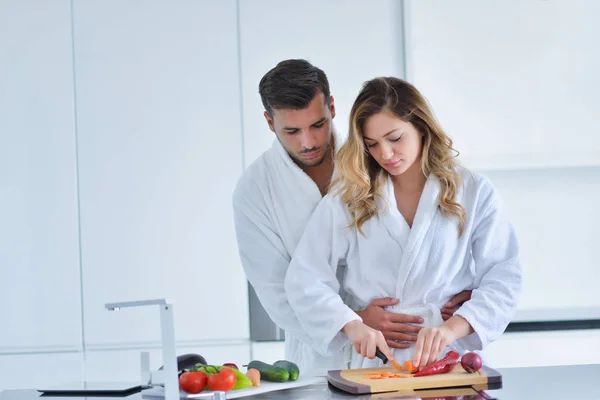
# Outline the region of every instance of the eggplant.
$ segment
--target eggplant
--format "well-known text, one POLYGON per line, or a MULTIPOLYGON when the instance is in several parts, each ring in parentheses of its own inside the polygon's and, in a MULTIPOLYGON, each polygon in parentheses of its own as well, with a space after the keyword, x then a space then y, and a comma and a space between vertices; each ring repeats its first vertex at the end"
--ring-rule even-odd
MULTIPOLYGON (((185 354, 177 356, 177 369, 180 373, 186 369, 190 369, 199 363, 203 364, 207 364, 206 360, 202 355, 191 353, 187 353, 189 354, 185 354)), ((163 365, 158 369, 163 371, 163 365)))

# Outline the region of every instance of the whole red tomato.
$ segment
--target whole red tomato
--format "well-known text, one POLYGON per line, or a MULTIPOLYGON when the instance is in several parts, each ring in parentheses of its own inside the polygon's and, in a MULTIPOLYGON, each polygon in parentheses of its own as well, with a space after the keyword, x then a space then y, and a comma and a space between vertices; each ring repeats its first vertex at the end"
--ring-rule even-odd
POLYGON ((200 371, 196 372, 183 372, 179 378, 179 385, 182 390, 187 393, 191 394, 195 394, 199 393, 203 391, 207 383, 207 375, 203 372, 200 371))
POLYGON ((217 390, 224 391, 228 391, 232 389, 236 382, 236 377, 235 373, 232 369, 228 368, 223 368, 219 373, 213 374, 208 377, 208 388, 213 391, 217 390))

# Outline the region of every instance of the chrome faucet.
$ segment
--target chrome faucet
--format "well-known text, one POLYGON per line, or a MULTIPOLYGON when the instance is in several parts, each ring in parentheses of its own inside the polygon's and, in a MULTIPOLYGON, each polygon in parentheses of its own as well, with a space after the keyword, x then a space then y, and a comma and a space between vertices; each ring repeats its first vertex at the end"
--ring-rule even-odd
POLYGON ((111 311, 116 311, 122 308, 146 306, 158 306, 160 311, 161 338, 162 344, 162 351, 164 370, 165 400, 180 400, 177 370, 173 314, 173 302, 166 299, 149 299, 149 300, 109 303, 105 304, 105 308, 111 311))
MULTIPOLYGON (((151 299, 146 300, 110 303, 105 304, 105 308, 110 311, 117 311, 122 308, 146 306, 158 306, 160 311, 161 338, 163 362, 163 370, 158 372, 164 383, 164 390, 155 391, 151 390, 141 395, 145 398, 161 398, 165 400, 179 400, 180 396, 175 345, 174 323, 173 316, 173 301, 165 299, 151 299)), ((152 386, 152 380, 153 373, 149 371, 149 352, 142 352, 141 357, 141 362, 142 384, 146 386, 152 386)), ((226 395, 224 391, 214 391, 214 392, 194 394, 193 398, 220 400, 226 400, 226 395)))

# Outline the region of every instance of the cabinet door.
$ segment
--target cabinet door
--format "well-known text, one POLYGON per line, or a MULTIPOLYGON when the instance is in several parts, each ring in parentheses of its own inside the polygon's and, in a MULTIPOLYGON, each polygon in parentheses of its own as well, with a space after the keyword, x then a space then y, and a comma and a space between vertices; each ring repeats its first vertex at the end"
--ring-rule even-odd
POLYGON ((597 350, 600 345, 600 330, 574 330, 567 331, 528 332, 524 333, 507 333, 503 335, 496 341, 492 343, 484 350, 483 355, 484 362, 494 368, 514 368, 542 366, 600 364, 600 354, 597 350), (566 348, 569 351, 561 351, 566 348))
POLYGON ((510 169, 514 168, 595 165, 600 165, 600 139, 589 116, 595 115, 600 107, 600 79, 597 72, 600 68, 596 37, 600 37, 600 29, 596 19, 600 13, 600 3, 594 0, 571 2, 549 1, 482 3, 476 0, 456 2, 424 1, 406 1, 408 79, 416 85, 430 101, 442 125, 451 137, 466 166, 473 168, 510 169))
POLYGON ((249 334, 246 281, 238 257, 231 206, 231 195, 242 170, 236 18, 236 1, 206 2, 202 1, 170 2, 75 0, 74 5, 77 102, 79 128, 82 253, 86 344, 93 345, 159 342, 158 309, 138 308, 109 314, 103 306, 106 302, 163 297, 175 299, 176 339, 184 340, 248 338, 249 334))
POLYGON ((73 97, 72 47, 69 0, 39 1, 7 0, 0 7, 0 153, 0 315, 2 319, 0 333, 0 351, 76 350, 81 348, 81 323, 76 162, 73 97))
POLYGON ((253 359, 260 360, 269 363, 273 363, 279 360, 285 359, 285 341, 265 341, 263 342, 252 342, 252 347, 251 347, 253 359))
POLYGON ((73 352, 71 353, 41 353, 2 355, 0 357, 0 393, 4 390, 21 389, 41 389, 45 387, 50 387, 71 382, 79 382, 84 380, 83 361, 82 352, 73 352))
POLYGON ((393 0, 375 0, 371 1, 353 0, 344 1, 342 5, 336 0, 309 0, 301 2, 277 2, 266 0, 240 1, 240 51, 242 66, 242 81, 245 165, 248 165, 269 147, 275 136, 268 128, 263 115, 264 109, 258 93, 259 82, 263 75, 280 61, 291 58, 304 58, 323 70, 327 74, 336 107, 335 125, 344 139, 347 135, 350 109, 364 81, 383 75, 403 76, 402 23, 401 2, 393 0), (365 21, 377 21, 368 24, 368 29, 364 29, 365 21))
MULTIPOLYGON (((95 381, 136 381, 140 379, 141 364, 140 359, 141 352, 148 351, 150 355, 150 367, 152 371, 159 369, 163 365, 161 349, 157 348, 147 348, 141 347, 134 349, 108 350, 95 350, 86 352, 86 375, 88 380, 95 381)), ((202 355, 208 363, 215 365, 221 365, 228 362, 236 363, 240 367, 250 361, 250 344, 246 340, 225 345, 208 344, 204 345, 198 344, 191 346, 178 346, 175 352, 180 355, 192 353, 202 355)))

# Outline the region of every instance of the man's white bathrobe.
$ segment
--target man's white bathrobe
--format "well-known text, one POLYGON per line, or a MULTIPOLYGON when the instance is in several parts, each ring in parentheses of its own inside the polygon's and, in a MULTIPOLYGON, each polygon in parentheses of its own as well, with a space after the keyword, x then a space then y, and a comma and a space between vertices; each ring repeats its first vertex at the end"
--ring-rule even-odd
MULTIPOLYGON (((296 249, 285 280, 285 287, 289 302, 304 328, 316 342, 322 354, 352 353, 351 368, 380 366, 381 360, 364 358, 347 346, 347 337, 339 331, 348 322, 359 318, 353 310, 365 308, 375 297, 397 297, 400 303, 389 311, 421 316, 425 327, 435 327, 443 323, 440 309, 452 296, 466 289, 473 289, 472 296, 455 314, 464 317, 474 329, 474 333, 454 343, 451 348, 460 352, 481 349, 500 336, 515 313, 521 286, 521 269, 517 239, 496 191, 490 182, 481 175, 457 168, 464 182, 456 198, 466 211, 467 220, 463 235, 458 238, 458 218, 442 216, 438 206, 440 187, 438 178, 431 175, 426 182, 411 229, 397 208, 391 178, 384 188, 384 199, 376 199, 380 214, 367 221, 362 228, 366 237, 347 227, 351 220, 348 210, 338 196, 327 195, 315 210, 296 249), (346 304, 340 299, 336 269, 339 262, 347 263, 343 287, 347 293, 346 304)), ((412 359, 414 344, 410 349, 394 349, 394 357, 399 361, 412 359)))
MULTIPOLYGON (((328 369, 338 369, 348 367, 340 357, 322 355, 317 352, 315 343, 302 327, 288 303, 284 287, 284 279, 293 252, 306 226, 313 211, 323 198, 315 182, 295 164, 278 140, 274 140, 271 148, 261 155, 246 171, 238 182, 233 197, 233 204, 235 227, 240 258, 247 278, 254 288, 261 303, 272 320, 285 331, 285 358, 297 364, 303 376, 316 375, 325 375, 328 369)), ((335 134, 336 149, 341 145, 341 138, 335 134)), ((343 266, 339 270, 343 275, 343 266)))

